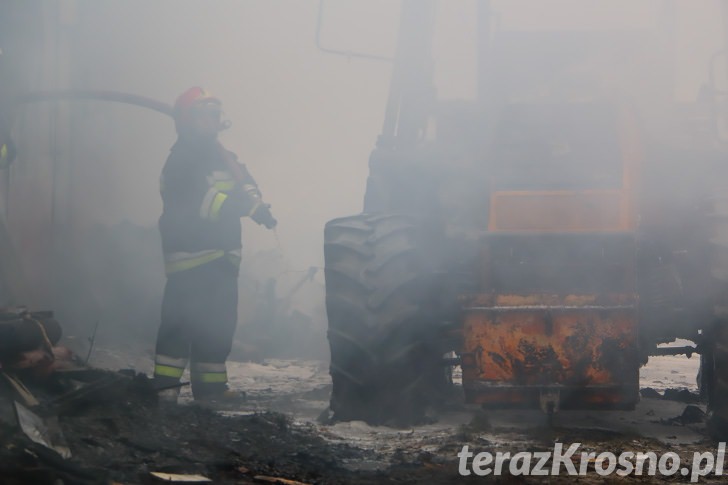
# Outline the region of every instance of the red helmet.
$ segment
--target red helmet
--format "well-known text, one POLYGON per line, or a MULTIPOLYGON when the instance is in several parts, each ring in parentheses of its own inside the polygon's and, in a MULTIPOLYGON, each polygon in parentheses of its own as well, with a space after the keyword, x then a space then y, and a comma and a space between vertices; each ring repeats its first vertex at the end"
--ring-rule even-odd
POLYGON ((178 133, 181 127, 190 122, 192 114, 192 108, 202 106, 208 103, 213 103, 219 106, 222 104, 219 99, 211 95, 209 92, 198 86, 195 86, 188 89, 178 96, 174 104, 174 118, 178 133))

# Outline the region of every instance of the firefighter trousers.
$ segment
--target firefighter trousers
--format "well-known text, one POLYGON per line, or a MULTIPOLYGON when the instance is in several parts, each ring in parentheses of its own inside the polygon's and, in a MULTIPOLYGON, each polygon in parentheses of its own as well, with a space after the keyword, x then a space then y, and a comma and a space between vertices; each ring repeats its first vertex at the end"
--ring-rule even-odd
POLYGON ((224 257, 196 267, 168 275, 162 303, 161 322, 157 337, 154 375, 158 388, 173 386, 179 382, 183 372, 189 360, 193 396, 197 399, 213 396, 227 390, 227 375, 225 363, 230 352, 237 321, 238 287, 238 266, 224 257))

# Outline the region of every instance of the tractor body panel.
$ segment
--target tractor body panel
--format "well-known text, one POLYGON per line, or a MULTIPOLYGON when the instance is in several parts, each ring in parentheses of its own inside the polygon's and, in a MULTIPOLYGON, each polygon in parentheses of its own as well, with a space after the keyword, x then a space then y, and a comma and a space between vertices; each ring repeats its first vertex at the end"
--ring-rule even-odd
POLYGON ((496 167, 491 183, 488 223, 479 260, 481 269, 478 294, 463 298, 463 385, 467 401, 493 407, 543 407, 544 396, 556 408, 631 408, 637 403, 640 354, 637 284, 637 205, 632 191, 642 162, 629 112, 616 104, 552 104, 510 106, 502 122, 500 142, 494 148, 495 163, 506 162, 501 173, 496 167), (594 157, 600 159, 599 171, 592 171, 594 157), (516 143, 522 139, 527 149, 516 143), (509 135, 518 126, 520 132, 509 135))
POLYGON ((462 362, 464 391, 467 401, 493 407, 538 407, 542 393, 560 392, 559 408, 631 408, 638 400, 639 351, 636 300, 635 295, 606 295, 533 295, 526 297, 515 295, 483 296, 469 302, 465 312, 462 362))

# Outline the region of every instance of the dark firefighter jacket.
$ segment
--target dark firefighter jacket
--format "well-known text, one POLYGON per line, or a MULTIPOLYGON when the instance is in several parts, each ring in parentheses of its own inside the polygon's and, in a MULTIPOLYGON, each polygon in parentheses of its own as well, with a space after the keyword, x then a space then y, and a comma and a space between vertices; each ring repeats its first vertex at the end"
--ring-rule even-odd
POLYGON ((225 257, 235 265, 239 264, 241 245, 241 217, 251 215, 260 203, 260 195, 255 182, 242 164, 241 168, 245 176, 242 183, 236 183, 228 170, 225 157, 232 157, 236 160, 235 155, 225 149, 216 141, 202 141, 179 139, 172 148, 159 180, 164 209, 159 224, 167 274, 176 273, 225 257))

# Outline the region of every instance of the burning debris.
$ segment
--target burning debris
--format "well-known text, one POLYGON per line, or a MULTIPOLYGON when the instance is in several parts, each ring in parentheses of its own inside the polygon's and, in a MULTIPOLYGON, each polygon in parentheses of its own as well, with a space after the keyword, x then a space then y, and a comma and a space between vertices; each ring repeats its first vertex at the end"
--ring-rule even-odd
POLYGON ((29 312, 23 308, 15 310, 6 310, 0 313, 0 366, 4 371, 4 376, 9 376, 8 372, 19 372, 40 377, 46 376, 53 372, 70 366, 73 357, 70 351, 64 347, 55 347, 61 336, 61 328, 58 322, 54 320, 52 312, 29 312))
POLYGON ((343 473, 332 459, 328 445, 308 432, 294 428, 284 415, 272 413, 225 417, 195 406, 165 407, 157 403, 157 392, 149 378, 130 370, 114 372, 90 368, 65 348, 56 346, 61 336, 61 327, 50 312, 18 311, 5 311, 0 317, 2 389, 0 393, 0 431, 4 444, 0 450, 0 475, 6 484, 40 483, 141 483, 155 479, 176 483, 190 474, 220 483, 249 483, 262 481, 292 483, 321 482, 324 476, 343 473))

